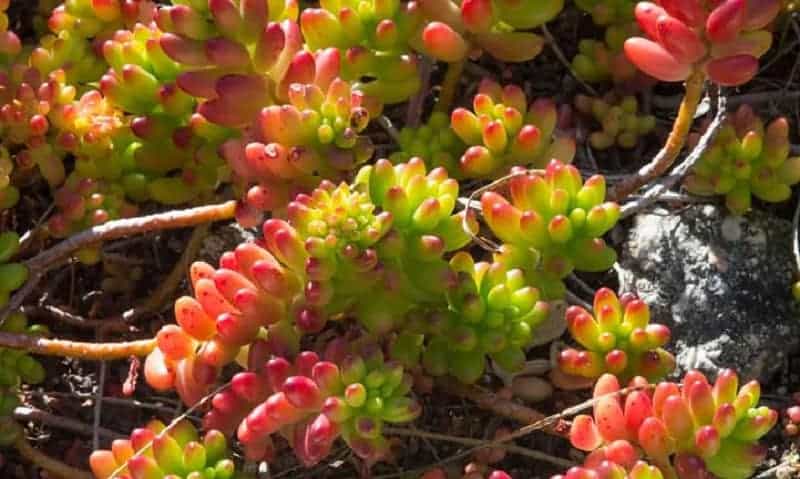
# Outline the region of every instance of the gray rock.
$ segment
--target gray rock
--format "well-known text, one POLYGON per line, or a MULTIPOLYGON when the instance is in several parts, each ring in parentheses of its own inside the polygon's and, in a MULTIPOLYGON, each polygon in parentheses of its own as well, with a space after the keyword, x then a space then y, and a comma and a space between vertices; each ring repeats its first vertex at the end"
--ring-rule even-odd
POLYGON ((791 224, 756 210, 744 217, 731 216, 723 209, 710 205, 694 205, 677 214, 658 211, 636 217, 623 247, 619 267, 622 290, 635 292, 650 305, 653 322, 667 324, 672 330, 672 340, 668 348, 675 353, 680 370, 697 368, 711 374, 725 367, 736 368, 742 377, 766 380, 784 364, 786 357, 800 347, 800 318, 790 291, 792 281, 791 224))

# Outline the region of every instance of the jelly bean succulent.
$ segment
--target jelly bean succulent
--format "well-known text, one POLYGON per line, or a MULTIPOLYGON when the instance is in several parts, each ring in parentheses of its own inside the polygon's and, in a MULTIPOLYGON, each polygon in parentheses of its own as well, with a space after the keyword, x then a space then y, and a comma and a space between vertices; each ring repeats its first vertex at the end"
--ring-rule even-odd
POLYGON ((635 9, 635 17, 640 27, 648 38, 636 37, 625 40, 624 49, 629 59, 641 70, 662 81, 681 81, 687 79, 694 70, 703 72, 715 83, 725 86, 736 86, 747 82, 755 75, 758 68, 758 58, 768 50, 773 36, 765 29, 780 11, 780 0, 759 1, 749 0, 729 0, 706 4, 695 0, 686 2, 665 1, 658 5, 647 2, 639 2, 635 9))
POLYGON ((501 253, 510 261, 530 274, 541 274, 552 287, 542 286, 548 298, 547 290, 559 291, 560 279, 574 271, 603 271, 611 267, 616 260, 616 254, 601 237, 615 225, 619 217, 619 206, 612 202, 605 202, 605 179, 598 174, 584 181, 576 167, 552 160, 544 171, 512 170, 512 176, 508 181, 509 199, 496 192, 485 192, 481 199, 483 217, 494 235, 507 245, 501 253))
POLYGON ((589 453, 582 465, 571 468, 563 474, 552 476, 551 479, 577 479, 591 477, 611 477, 623 479, 661 479, 665 477, 660 469, 641 459, 640 454, 632 443, 623 439, 617 439, 589 453))
POLYGON ((19 37, 13 31, 9 30, 9 19, 6 12, 10 5, 11 0, 2 0, 0 3, 0 61, 6 62, 18 55, 22 48, 19 37))
POLYGON ((761 388, 755 380, 739 387, 738 376, 731 369, 720 372, 713 386, 699 371, 689 371, 680 383, 663 382, 653 386, 640 376, 630 383, 635 388, 623 395, 616 377, 609 374, 600 377, 594 389, 595 403, 593 416, 583 415, 577 416, 572 423, 570 437, 572 444, 579 449, 592 451, 603 445, 610 447, 620 440, 631 441, 637 444, 652 463, 662 470, 665 477, 706 477, 708 473, 723 479, 749 478, 753 470, 764 457, 767 450, 757 442, 777 421, 777 412, 764 406, 758 406, 761 388))
POLYGON ((638 110, 638 102, 635 96, 618 97, 612 94, 608 94, 601 98, 594 98, 583 95, 577 95, 574 101, 575 106, 578 111, 593 118, 600 126, 600 130, 594 131, 589 135, 589 142, 592 147, 599 150, 604 150, 616 145, 622 148, 630 149, 636 146, 640 137, 645 135, 652 131, 656 124, 656 118, 652 115, 639 115, 638 110))
MULTIPOLYGON (((684 185, 689 192, 700 195, 724 195, 726 205, 731 212, 740 215, 747 213, 751 208, 752 196, 767 202, 785 202, 791 195, 791 187, 800 181, 800 157, 790 157, 789 124, 785 118, 778 118, 766 125, 749 107, 742 105, 729 119, 706 152, 702 155, 685 180, 684 185)), ((690 138, 690 142, 696 142, 695 136, 690 138)))
POLYGON ((339 0, 332 2, 323 2, 319 8, 305 8, 300 15, 300 25, 308 49, 312 52, 331 47, 338 49, 342 58, 342 76, 345 80, 357 82, 358 89, 387 103, 398 103, 406 100, 419 89, 420 83, 416 55, 411 52, 409 42, 419 29, 422 22, 422 14, 416 2, 402 2, 398 0, 371 0, 365 1, 339 0))
POLYGON ((19 252, 20 236, 16 233, 12 231, 0 233, 0 307, 7 304, 10 293, 22 286, 28 278, 28 269, 22 264, 11 260, 19 252))
POLYGON ((440 60, 447 62, 457 62, 465 59, 472 49, 483 50, 500 61, 513 62, 524 62, 532 59, 540 53, 545 42, 542 37, 527 30, 540 26, 554 18, 563 9, 563 1, 557 0, 535 3, 530 1, 486 0, 472 0, 457 2, 450 0, 423 0, 418 3, 428 21, 421 33, 421 50, 440 60))
POLYGON ((646 303, 629 294, 618 297, 609 288, 601 288, 595 294, 593 307, 594 315, 579 306, 570 306, 566 313, 567 326, 572 336, 585 350, 569 348, 559 353, 558 364, 564 373, 596 379, 607 372, 623 380, 642 375, 651 381, 661 380, 675 369, 675 358, 662 347, 670 340, 670 330, 661 324, 651 324, 649 309, 646 303))
POLYGON ((205 419, 212 424, 244 404, 249 406, 237 429, 237 437, 243 443, 247 455, 252 459, 268 457, 273 453, 271 436, 277 434, 286 438, 301 461, 307 466, 315 464, 327 456, 335 440, 340 436, 359 457, 372 462, 383 458, 388 451, 388 443, 382 432, 384 424, 405 423, 413 420, 421 413, 420 405, 408 396, 412 383, 411 378, 398 363, 386 362, 380 349, 368 346, 365 353, 355 354, 346 353, 330 360, 321 360, 314 352, 301 352, 292 363, 282 357, 274 357, 265 362, 258 372, 244 372, 234 377, 231 392, 218 395, 214 399, 214 408, 205 419))
POLYGON ((625 24, 633 20, 633 14, 635 6, 635 2, 631 0, 580 0, 575 3, 580 9, 590 14, 593 22, 597 25, 602 26, 625 24))
POLYGON ((225 436, 217 430, 209 430, 201 437, 190 421, 184 419, 168 427, 157 420, 152 420, 146 427, 133 430, 129 439, 118 439, 113 441, 110 451, 103 449, 94 451, 90 458, 91 469, 96 479, 107 479, 129 477, 136 478, 231 479, 235 477, 236 470, 225 436))
POLYGON ((522 270, 510 269, 499 263, 475 262, 469 254, 460 251, 452 258, 451 265, 458 277, 447 293, 448 310, 415 311, 394 344, 392 353, 409 365, 417 364, 420 354, 425 371, 434 376, 449 374, 466 383, 474 383, 483 375, 487 359, 491 359, 506 371, 512 372, 519 371, 525 363, 525 352, 532 342, 536 327, 551 314, 549 305, 541 300, 539 291, 528 284, 522 270))
POLYGON ((432 168, 443 167, 452 175, 459 176, 459 160, 467 148, 465 144, 452 128, 447 114, 443 112, 433 112, 425 124, 418 127, 405 127, 400 130, 398 144, 399 150, 390 156, 391 161, 396 163, 405 162, 415 157, 421 158, 432 168))
POLYGON ((483 80, 473 100, 473 111, 460 107, 453 111, 451 117, 451 129, 468 147, 459 160, 459 175, 466 178, 489 178, 503 176, 513 166, 524 166, 543 167, 553 158, 565 163, 571 162, 575 151, 574 141, 567 137, 559 137, 556 131, 558 113, 555 104, 549 99, 538 99, 529 104, 522 89, 514 85, 501 86, 490 80, 483 80))
MULTIPOLYGON (((19 387, 23 384, 35 385, 43 382, 46 376, 46 372, 42 364, 23 350, 7 348, 0 348, 0 417, 12 415, 14 408, 20 404, 19 397, 19 387)), ((12 313, 0 326, 0 332, 42 336, 48 333, 47 329, 40 325, 30 324, 26 316, 21 313, 12 313)))
POLYGON ((11 183, 11 177, 14 167, 14 162, 7 148, 0 146, 0 211, 11 208, 18 202, 20 194, 18 189, 11 183))
POLYGON ((592 39, 582 39, 578 44, 578 51, 571 64, 577 76, 588 83, 597 83, 611 80, 615 84, 627 84, 633 82, 637 77, 638 70, 631 63, 621 48, 612 48, 608 42, 592 39))

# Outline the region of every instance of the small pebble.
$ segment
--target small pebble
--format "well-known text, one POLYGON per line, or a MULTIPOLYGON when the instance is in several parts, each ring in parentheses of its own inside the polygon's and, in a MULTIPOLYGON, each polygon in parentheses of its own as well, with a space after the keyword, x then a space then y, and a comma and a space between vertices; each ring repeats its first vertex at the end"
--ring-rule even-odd
POLYGON ((533 376, 521 376, 514 378, 512 384, 512 389, 515 396, 527 402, 535 403, 543 401, 549 398, 553 392, 553 388, 551 384, 545 380, 541 378, 533 376))

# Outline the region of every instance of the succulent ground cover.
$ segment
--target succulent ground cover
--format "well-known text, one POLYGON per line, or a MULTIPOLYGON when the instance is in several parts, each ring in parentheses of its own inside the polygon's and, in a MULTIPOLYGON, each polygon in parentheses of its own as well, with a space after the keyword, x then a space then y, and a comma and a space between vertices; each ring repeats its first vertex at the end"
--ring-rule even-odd
MULTIPOLYGON (((800 99, 796 78, 798 26, 792 6, 773 0, 631 2, 626 0, 325 0, 317 3, 292 0, 0 0, 0 476, 84 479, 237 479, 269 477, 381 477, 491 479, 546 477, 569 479, 745 479, 776 463, 797 468, 789 453, 800 422, 794 376, 761 384, 734 371, 676 371, 675 337, 634 291, 617 291, 618 246, 631 216, 660 204, 676 216, 687 202, 719 202, 745 221, 753 208, 788 217, 799 177, 797 109, 774 98, 800 99)), ((800 296, 800 282, 776 294, 800 296)))

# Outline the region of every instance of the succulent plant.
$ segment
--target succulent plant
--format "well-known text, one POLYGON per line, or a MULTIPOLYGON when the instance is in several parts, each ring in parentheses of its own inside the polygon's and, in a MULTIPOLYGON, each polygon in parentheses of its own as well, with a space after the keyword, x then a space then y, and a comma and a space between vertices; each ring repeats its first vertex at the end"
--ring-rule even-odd
POLYGON ((527 30, 537 27, 553 19, 563 9, 563 0, 553 0, 535 4, 529 1, 513 1, 469 0, 458 3, 452 0, 421 0, 419 4, 428 22, 422 31, 420 50, 425 52, 442 61, 455 62, 465 59, 473 47, 485 51, 500 61, 511 62, 521 62, 531 60, 539 54, 544 44, 542 37, 527 30))
POLYGON ((0 233, 0 307, 5 306, 7 304, 10 293, 23 285, 28 277, 28 270, 23 264, 10 261, 16 255, 19 250, 20 236, 16 233, 12 231, 8 232, 0 233))
POLYGON ((764 457, 767 450, 757 442, 777 421, 777 412, 764 406, 758 406, 760 387, 756 380, 739 387, 737 374, 730 370, 723 370, 712 386, 703 374, 697 371, 688 371, 681 383, 661 382, 652 389, 644 378, 635 378, 630 385, 638 387, 623 397, 619 394, 620 384, 615 376, 608 374, 601 376, 595 386, 594 395, 597 399, 593 416, 579 415, 573 421, 570 433, 571 443, 580 450, 592 451, 603 445, 608 447, 620 440, 632 441, 640 447, 648 459, 662 471, 665 477, 705 477, 709 473, 721 479, 747 478, 764 457))
POLYGON ((758 68, 758 60, 770 47, 773 35, 765 29, 782 8, 780 0, 758 2, 751 0, 728 0, 707 5, 693 0, 686 2, 667 1, 659 5, 648 2, 639 2, 635 9, 635 17, 640 27, 648 38, 636 37, 626 40, 624 46, 625 54, 639 69, 660 80, 672 82, 685 80, 694 69, 702 69, 713 82, 725 86, 736 86, 747 82, 755 75, 758 68))
POLYGON ((571 306, 566 313, 567 326, 571 334, 586 350, 581 351, 571 348, 562 351, 558 359, 559 366, 564 373, 591 378, 597 378, 609 372, 624 381, 636 376, 642 376, 651 381, 661 380, 675 369, 675 358, 662 347, 671 339, 668 327, 658 324, 650 324, 650 313, 646 303, 629 294, 618 297, 609 288, 601 288, 596 292, 593 305, 594 315, 579 306, 571 306))
POLYGON ((602 271, 611 267, 616 260, 616 253, 600 238, 615 225, 619 217, 619 205, 605 201, 605 179, 598 174, 584 181, 576 167, 552 160, 544 172, 532 172, 519 169, 513 171, 509 183, 510 200, 496 192, 485 192, 481 199, 483 216, 494 235, 506 244, 501 253, 506 258, 501 261, 542 277, 538 285, 548 300, 558 296, 562 291, 560 279, 574 271, 602 271))
POLYGON ((589 454, 582 465, 571 468, 563 474, 552 476, 551 479, 578 479, 588 477, 613 477, 623 479, 663 479, 665 476, 659 468, 641 460, 639 452, 629 441, 622 439, 612 441, 589 454))
POLYGON ((550 310, 548 303, 541 301, 539 291, 528 283, 522 270, 510 269, 499 263, 475 262, 469 254, 460 251, 449 262, 458 277, 447 293, 449 309, 411 312, 409 321, 394 344, 392 354, 410 366, 416 363, 421 355, 426 372, 435 376, 450 374, 465 383, 474 383, 483 375, 488 357, 507 371, 513 372, 521 369, 525 361, 525 350, 532 343, 536 326, 549 316, 550 310))
POLYGON ((10 5, 10 0, 2 0, 0 3, 0 63, 7 63, 15 58, 20 52, 22 48, 20 40, 18 36, 13 31, 9 30, 9 19, 6 12, 10 5))
POLYGON ((406 162, 415 157, 422 158, 430 168, 443 167, 449 174, 459 176, 459 159, 467 148, 461 139, 453 130, 450 125, 450 119, 445 112, 433 112, 427 123, 418 127, 405 127, 401 129, 398 142, 400 150, 390 156, 391 161, 396 163, 406 162))
POLYGON ((599 26, 619 25, 632 21, 635 4, 633 0, 580 0, 575 3, 580 9, 590 14, 594 23, 599 26))
POLYGON ((382 432, 383 424, 410 422, 420 414, 420 405, 408 396, 413 381, 398 363, 385 362, 380 348, 368 347, 365 352, 322 360, 313 352, 303 352, 297 355, 293 363, 282 357, 273 357, 260 366, 258 372, 244 372, 234 377, 231 391, 219 394, 213 399, 214 408, 205 419, 207 424, 231 420, 231 412, 245 410, 244 416, 234 414, 235 421, 239 421, 237 435, 244 445, 247 456, 253 460, 268 457, 273 453, 271 435, 278 433, 288 440, 300 460, 307 466, 315 464, 327 456, 334 441, 340 436, 360 458, 373 462, 382 459, 388 451, 388 443, 382 432))
POLYGON ((130 439, 118 439, 113 441, 110 450, 95 450, 90 457, 90 466, 96 479, 110 479, 114 477, 153 478, 218 479, 232 479, 236 472, 225 436, 217 430, 210 430, 200 437, 198 432, 189 421, 184 419, 169 427, 157 420, 152 420, 146 427, 133 430, 130 439))
POLYGON ((313 52, 331 47, 339 49, 342 59, 342 76, 345 80, 357 82, 356 88, 386 103, 398 103, 406 100, 420 88, 420 82, 416 56, 410 50, 409 41, 418 30, 422 21, 421 13, 416 3, 396 0, 381 1, 371 0, 358 2, 354 0, 341 0, 334 2, 324 2, 317 8, 305 8, 300 17, 300 25, 308 49, 313 52))
POLYGON ((14 163, 7 148, 0 146, 0 211, 13 207, 19 199, 20 194, 18 189, 11 183, 11 177, 14 167, 14 163))
POLYGON ((310 192, 323 178, 333 181, 341 181, 373 156, 373 148, 369 139, 362 134, 372 117, 380 113, 380 105, 338 77, 338 52, 332 49, 318 52, 316 59, 310 55, 299 57, 308 59, 311 75, 294 78, 299 81, 292 83, 288 90, 289 104, 267 106, 258 113, 250 133, 247 137, 229 140, 222 146, 222 153, 235 174, 236 180, 246 192, 244 196, 247 204, 253 211, 271 211, 283 208, 296 194, 310 192))
MULTIPOLYGON (((785 118, 778 118, 766 125, 748 106, 742 105, 729 119, 706 152, 701 157, 685 180, 684 185, 689 192, 700 195, 724 195, 728 209, 735 214, 741 215, 750 211, 752 195, 765 202, 779 202, 787 200, 791 195, 791 186, 800 181, 800 157, 790 157, 789 124, 785 118)), ((695 135, 688 140, 695 143, 699 136, 695 135)))
POLYGON ((652 131, 656 124, 656 118, 652 115, 638 115, 638 103, 635 96, 618 97, 612 94, 608 94, 601 98, 595 98, 582 95, 577 95, 574 101, 575 106, 578 111, 593 118, 602 128, 589 134, 589 142, 592 147, 599 150, 604 150, 616 145, 622 148, 630 149, 635 147, 640 137, 645 135, 652 131))
POLYGON ((490 80, 483 80, 473 100, 473 111, 463 108, 454 109, 451 116, 451 129, 468 147, 459 160, 459 176, 467 178, 496 177, 506 174, 512 166, 526 166, 543 167, 552 159, 557 159, 565 163, 571 162, 575 151, 574 141, 570 138, 558 136, 555 132, 558 114, 554 103, 547 99, 537 99, 529 105, 522 89, 514 85, 503 87, 490 80))
POLYGON ((418 478, 421 479, 499 479, 512 479, 510 475, 504 471, 500 470, 492 470, 487 474, 485 474, 481 471, 469 471, 465 470, 463 473, 453 474, 441 468, 434 468, 427 471, 418 478))
MULTIPOLYGON (((22 383, 34 385, 44 381, 46 373, 44 367, 24 350, 5 348, 0 348, 0 392, 0 416, 10 415, 13 410, 13 404, 19 404, 16 400, 16 391, 22 383), (1 391, 7 392, 4 396, 1 391)), ((27 317, 21 313, 12 313, 0 327, 0 331, 7 333, 14 333, 40 336, 48 334, 48 330, 43 326, 29 324, 27 317)))
MULTIPOLYGON (((36 168, 51 186, 57 186, 65 180, 65 170, 62 160, 63 154, 50 138, 51 132, 51 111, 73 100, 75 93, 75 88, 65 84, 63 72, 57 71, 44 77, 37 71, 21 63, 16 63, 0 74, 0 129, 3 144, 8 152, 13 152, 13 160, 19 170, 24 172, 36 168)), ((8 204, 16 194, 9 192, 8 204)), ((11 173, 7 163, 4 171, 11 173)))

